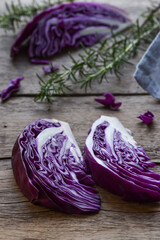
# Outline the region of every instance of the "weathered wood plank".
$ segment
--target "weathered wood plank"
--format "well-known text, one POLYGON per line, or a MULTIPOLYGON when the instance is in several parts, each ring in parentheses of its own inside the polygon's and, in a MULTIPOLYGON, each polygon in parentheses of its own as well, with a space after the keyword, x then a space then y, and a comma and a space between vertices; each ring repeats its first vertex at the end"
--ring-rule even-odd
POLYGON ((67 216, 63 217, 60 215, 51 213, 49 216, 48 212, 40 217, 30 218, 25 220, 27 221, 19 220, 19 221, 15 218, 12 220, 6 221, 2 224, 1 233, 0 233, 3 239, 18 240, 42 240, 46 239, 69 240, 80 240, 84 239, 93 240, 115 239, 124 240, 137 240, 141 239, 150 240, 159 240, 159 213, 144 214, 140 213, 132 214, 105 212, 104 211, 104 215, 100 214, 95 216, 67 216))
MULTIPOLYGON (((7 87, 8 81, 16 77, 20 76, 24 76, 24 80, 21 84, 21 88, 18 94, 37 94, 40 88, 38 83, 39 81, 36 76, 36 72, 43 77, 45 77, 40 65, 36 66, 28 62, 27 54, 23 52, 19 54, 19 55, 13 62, 10 58, 10 48, 14 40, 15 36, 9 34, 8 36, 1 32, 0 35, 0 45, 1 59, 4 59, 0 63, 0 91, 7 87)), ((143 53, 140 53, 138 57, 133 60, 133 66, 127 65, 122 70, 123 75, 120 80, 113 75, 108 75, 108 83, 105 79, 100 86, 98 83, 94 83, 92 88, 88 89, 88 93, 102 93, 106 91, 114 93, 144 93, 145 91, 138 85, 133 77, 133 74, 135 70, 135 65, 137 64, 143 53)), ((138 0, 134 1, 130 0, 129 1, 123 0, 124 1, 113 0, 112 4, 122 8, 129 12, 133 21, 145 10, 147 6, 151 6, 148 0, 138 2, 138 0)), ((67 55, 67 51, 64 51, 63 53, 53 58, 53 62, 59 65, 65 64, 70 65, 71 61, 67 55)), ((73 92, 78 94, 79 93, 84 93, 85 90, 75 86, 73 88, 73 92)), ((4 11, 4 1, 0 1, 0 8, 3 13, 4 11)), ((76 57, 80 51, 74 51, 73 56, 76 57)), ((31 2, 30 0, 26 1, 24 0, 25 4, 31 2)))
MULTIPOLYGON (((123 239, 159 239, 157 234, 159 230, 160 213, 160 203, 140 204, 138 203, 126 202, 122 200, 117 196, 110 193, 98 187, 99 194, 102 200, 101 210, 98 214, 76 215, 69 215, 53 211, 43 207, 33 205, 23 196, 14 180, 10 160, 0 160, 0 238, 3 239, 23 240, 32 239, 53 239, 63 239, 67 240, 72 239, 116 239, 114 238, 123 239)), ((160 171, 159 166, 156 172, 160 171)))
POLYGON ((116 96, 117 101, 122 101, 122 105, 119 111, 112 111, 107 109, 98 103, 94 101, 94 97, 61 97, 57 98, 57 101, 52 104, 39 103, 35 103, 32 98, 23 97, 13 97, 7 102, 0 105, 0 111, 1 115, 0 122, 0 158, 10 157, 13 145, 17 137, 26 125, 37 119, 44 118, 54 118, 68 122, 82 150, 83 149, 86 137, 89 129, 94 121, 101 115, 107 115, 117 117, 121 120, 125 127, 129 128, 133 133, 136 141, 143 146, 149 156, 154 159, 160 159, 159 136, 160 128, 159 121, 160 123, 159 102, 150 96, 116 96), (155 121, 149 126, 144 124, 136 117, 140 114, 148 110, 152 110, 155 115, 155 121))

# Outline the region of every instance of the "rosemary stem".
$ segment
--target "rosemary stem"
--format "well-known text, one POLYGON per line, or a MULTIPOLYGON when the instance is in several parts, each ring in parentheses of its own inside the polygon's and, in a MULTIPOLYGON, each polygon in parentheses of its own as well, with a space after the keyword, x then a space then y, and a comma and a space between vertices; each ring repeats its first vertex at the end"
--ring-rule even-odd
POLYGON ((88 82, 92 79, 100 76, 103 74, 107 73, 109 70, 113 68, 114 64, 116 64, 116 62, 119 62, 126 54, 127 53, 139 42, 146 36, 147 36, 156 29, 159 25, 157 24, 155 27, 149 30, 144 33, 137 39, 133 40, 134 41, 130 43, 121 54, 116 57, 113 61, 106 66, 101 68, 100 70, 92 74, 91 74, 88 76, 87 77, 81 86, 82 87, 88 82))
POLYGON ((123 58, 127 52, 129 52, 137 43, 138 45, 138 42, 142 41, 140 40, 147 36, 156 29, 158 29, 156 28, 160 25, 157 24, 155 27, 147 31, 140 36, 141 37, 132 41, 134 42, 131 42, 121 54, 115 58, 116 59, 112 62, 105 68, 103 68, 107 70, 113 67, 113 64, 123 58))

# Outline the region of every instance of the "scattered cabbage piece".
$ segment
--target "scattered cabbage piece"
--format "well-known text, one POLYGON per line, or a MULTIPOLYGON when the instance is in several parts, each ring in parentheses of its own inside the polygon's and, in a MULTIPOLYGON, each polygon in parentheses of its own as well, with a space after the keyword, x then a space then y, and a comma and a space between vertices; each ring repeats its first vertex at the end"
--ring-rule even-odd
POLYGON ((122 103, 120 102, 115 103, 115 99, 114 95, 113 95, 110 93, 104 93, 104 95, 105 99, 96 98, 95 101, 96 101, 106 106, 110 109, 112 110, 116 110, 120 107, 122 103))
POLYGON ((86 185, 93 185, 94 182, 88 172, 87 166, 83 158, 79 148, 67 123, 53 119, 40 119, 26 126, 18 138, 13 148, 12 155, 12 164, 14 175, 19 186, 24 195, 34 204, 40 204, 53 209, 68 213, 88 213, 97 212, 100 207, 100 199, 95 189, 86 185))
POLYGON ((51 64, 45 67, 42 67, 43 71, 50 74, 51 73, 52 73, 58 70, 59 69, 57 65, 51 63, 51 64))
POLYGON ((154 117, 155 117, 153 113, 149 111, 145 112, 145 113, 138 116, 139 120, 140 119, 148 125, 153 121, 154 117))
POLYGON ((72 3, 60 4, 56 6, 48 8, 35 16, 24 28, 19 34, 16 39, 12 46, 11 51, 11 57, 15 57, 19 52, 21 47, 26 39, 30 40, 29 41, 29 45, 28 52, 29 58, 43 58, 50 57, 57 53, 61 52, 65 47, 69 46, 73 47, 77 47, 83 44, 87 46, 91 46, 92 45, 105 36, 111 37, 111 32, 116 32, 122 30, 132 23, 131 22, 127 15, 128 14, 124 11, 108 4, 93 3, 83 2, 76 2, 72 3))
POLYGON ((48 65, 50 63, 49 60, 33 59, 31 59, 31 63, 38 64, 44 64, 48 65))
POLYGON ((9 84, 7 88, 2 90, 1 95, 1 100, 4 101, 8 99, 11 95, 12 93, 18 91, 20 87, 20 81, 24 79, 24 77, 18 77, 20 78, 12 79, 9 83, 9 84))
POLYGON ((128 130, 124 128, 124 127, 117 118, 104 116, 102 116, 94 122, 92 126, 88 136, 86 140, 85 149, 86 158, 89 164, 93 178, 95 182, 105 189, 115 194, 122 196, 122 200, 128 200, 141 202, 145 202, 160 201, 160 175, 150 170, 149 167, 154 167, 155 163, 148 161, 151 159, 146 156, 145 152, 142 147, 138 146, 128 130))

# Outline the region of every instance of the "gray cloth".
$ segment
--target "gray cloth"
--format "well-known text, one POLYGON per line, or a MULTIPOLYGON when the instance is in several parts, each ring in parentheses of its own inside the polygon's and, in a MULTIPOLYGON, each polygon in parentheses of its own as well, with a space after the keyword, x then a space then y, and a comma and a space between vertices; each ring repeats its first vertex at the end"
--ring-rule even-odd
POLYGON ((137 81, 142 88, 147 91, 154 97, 158 99, 160 99, 160 32, 159 32, 156 37, 150 45, 149 47, 140 61, 136 67, 136 72, 135 70, 134 76, 137 81))

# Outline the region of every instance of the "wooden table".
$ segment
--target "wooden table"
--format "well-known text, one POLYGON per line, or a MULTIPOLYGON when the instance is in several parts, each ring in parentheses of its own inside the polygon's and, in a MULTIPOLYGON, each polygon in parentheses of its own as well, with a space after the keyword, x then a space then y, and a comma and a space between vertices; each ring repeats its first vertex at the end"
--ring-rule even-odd
MULTIPOLYGON (((50 105, 46 103, 34 103, 33 98, 39 90, 39 85, 35 73, 43 74, 40 66, 30 65, 25 54, 21 54, 12 62, 9 56, 10 47, 15 37, 12 33, 6 34, 1 30, 0 41, 0 91, 7 86, 9 80, 19 76, 24 76, 24 80, 21 83, 21 88, 19 92, 3 104, 0 104, 0 239, 21 240, 43 240, 47 239, 64 240, 78 239, 90 240, 115 239, 119 240, 142 239, 160 239, 160 203, 146 204, 141 204, 122 201, 121 198, 106 191, 97 186, 102 200, 101 210, 98 214, 84 215, 69 215, 53 211, 43 207, 33 205, 24 197, 16 183, 13 174, 11 166, 11 153, 13 145, 17 137, 25 126, 36 119, 43 118, 55 118, 65 121, 69 123, 80 147, 83 150, 85 140, 88 131, 92 123, 101 115, 105 115, 117 117, 121 120, 123 124, 133 132, 135 140, 144 147, 148 156, 152 158, 157 164, 156 171, 159 172, 160 146, 159 136, 160 134, 160 107, 159 102, 154 99, 140 88, 133 77, 133 73, 135 69, 135 65, 143 55, 141 52, 137 58, 133 60, 134 66, 125 66, 123 69, 123 75, 120 81, 113 76, 109 76, 109 84, 105 81, 100 85, 94 83, 92 87, 87 94, 77 88, 70 97, 61 96, 57 97, 57 101, 50 105), (95 96, 100 96, 105 92, 111 92, 116 95, 116 101, 122 101, 122 105, 119 111, 114 112, 106 109, 94 101, 95 96), (142 123, 136 116, 150 109, 156 116, 153 124, 149 127, 142 123)), ((127 10, 133 20, 151 4, 146 0, 141 1, 135 0, 112 0, 112 3, 127 10)), ((69 59, 67 55, 61 55, 53 59, 56 64, 66 63, 69 59)), ((4 11, 4 0, 0 1, 0 11, 4 11)), ((30 1, 22 0, 25 3, 30 1)))

